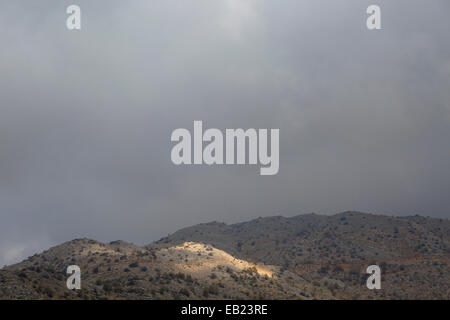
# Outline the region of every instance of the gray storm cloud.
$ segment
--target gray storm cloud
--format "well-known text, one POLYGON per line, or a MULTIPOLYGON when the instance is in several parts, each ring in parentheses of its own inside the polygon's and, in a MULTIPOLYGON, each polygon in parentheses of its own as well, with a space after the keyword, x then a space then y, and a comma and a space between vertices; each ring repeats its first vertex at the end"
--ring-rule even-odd
POLYGON ((153 1, 76 1, 82 10, 82 31, 71 32, 65 28, 65 9, 73 1, 1 1, 0 10, 0 264, 10 263, 56 243, 85 236, 105 241, 123 239, 144 245, 184 226, 215 220, 233 222, 277 214, 291 215, 305 212, 334 213, 345 210, 358 210, 391 215, 417 214, 449 218, 450 204, 450 44, 448 40, 450 3, 446 0, 306 1, 223 0, 153 1), (170 161, 170 133, 177 128, 192 129, 193 120, 203 120, 208 128, 280 128, 280 171, 277 176, 260 177, 256 166, 176 167, 170 161), (368 31, 365 25, 367 5, 378 3, 382 9, 382 31, 368 31))

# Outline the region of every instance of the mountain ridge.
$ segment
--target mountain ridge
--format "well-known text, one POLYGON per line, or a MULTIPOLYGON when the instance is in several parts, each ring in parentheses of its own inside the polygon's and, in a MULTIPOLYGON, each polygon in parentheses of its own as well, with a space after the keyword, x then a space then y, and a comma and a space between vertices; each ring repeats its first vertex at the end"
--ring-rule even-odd
POLYGON ((218 222, 203 223, 183 228, 168 236, 144 246, 139 246, 120 240, 104 243, 85 238, 72 240, 35 255, 17 264, 0 269, 0 297, 11 299, 39 299, 43 298, 66 299, 249 299, 264 298, 285 299, 450 299, 450 220, 418 216, 398 217, 368 214, 360 212, 348 211, 333 215, 304 214, 291 217, 276 216, 260 218, 234 224, 218 222), (70 264, 81 265, 84 288, 76 293, 65 288, 65 269, 70 264), (382 290, 368 290, 364 284, 367 277, 365 270, 369 264, 378 264, 382 270, 382 290))

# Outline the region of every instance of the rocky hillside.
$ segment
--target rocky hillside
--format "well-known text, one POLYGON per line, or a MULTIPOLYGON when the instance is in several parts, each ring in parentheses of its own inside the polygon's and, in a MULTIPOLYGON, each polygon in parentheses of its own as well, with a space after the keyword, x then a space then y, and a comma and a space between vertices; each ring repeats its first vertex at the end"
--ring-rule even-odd
POLYGON ((422 298, 426 299, 439 298, 450 299, 450 221, 417 216, 405 217, 392 217, 354 212, 346 212, 331 216, 309 214, 286 218, 281 216, 257 219, 247 222, 230 225, 215 222, 197 225, 180 230, 172 235, 157 242, 152 247, 170 246, 187 240, 207 243, 243 259, 278 265, 312 282, 323 284, 335 293, 336 297, 345 298, 422 298), (383 290, 369 293, 364 284, 366 279, 365 268, 371 264, 377 264, 382 268, 383 290), (341 287, 336 287, 337 282, 341 287))
POLYGON ((142 248, 119 240, 108 244, 86 239, 74 240, 35 255, 20 263, 0 269, 0 298, 17 299, 260 299, 450 299, 450 220, 415 217, 391 217, 352 212, 345 212, 334 216, 302 215, 290 218, 278 217, 261 218, 243 223, 228 225, 216 222, 194 226, 180 230, 170 236, 142 248), (373 291, 367 289, 365 283, 368 276, 364 270, 371 264, 378 264, 382 270, 382 289, 373 291), (66 267, 75 264, 81 268, 82 278, 82 290, 73 291, 66 288, 66 267))
POLYGON ((298 275, 288 272, 281 272, 279 267, 253 263, 240 259, 206 244, 190 242, 166 248, 155 249, 138 247, 121 241, 106 244, 87 239, 81 239, 68 242, 31 257, 21 263, 7 267, 0 271, 0 298, 7 299, 206 299, 294 299, 301 298, 310 299, 318 296, 332 298, 331 292, 325 288, 318 288, 298 275), (66 270, 69 265, 80 266, 82 279, 82 289, 77 291, 68 290, 66 286, 66 270))

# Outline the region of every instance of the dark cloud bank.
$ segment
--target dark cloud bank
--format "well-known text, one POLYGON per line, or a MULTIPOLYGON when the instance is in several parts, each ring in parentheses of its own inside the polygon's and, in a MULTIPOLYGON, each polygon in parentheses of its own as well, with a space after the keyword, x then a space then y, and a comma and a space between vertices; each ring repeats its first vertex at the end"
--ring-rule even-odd
POLYGON ((260 216, 314 212, 329 214, 349 209, 392 215, 420 214, 425 216, 450 217, 450 43, 448 39, 450 1, 425 1, 293 1, 231 0, 209 1, 76 1, 82 8, 83 25, 80 33, 65 30, 65 9, 72 1, 35 1, 1 1, 0 9, 0 264, 10 263, 53 244, 84 236, 106 241, 122 238, 142 245, 185 226, 214 220, 236 222, 260 216), (170 162, 170 133, 177 128, 192 128, 193 120, 203 120, 208 128, 280 128, 280 172, 275 176, 259 176, 257 166, 177 167, 170 162), (365 28, 365 9, 373 2, 382 6, 382 31, 370 32, 365 28))

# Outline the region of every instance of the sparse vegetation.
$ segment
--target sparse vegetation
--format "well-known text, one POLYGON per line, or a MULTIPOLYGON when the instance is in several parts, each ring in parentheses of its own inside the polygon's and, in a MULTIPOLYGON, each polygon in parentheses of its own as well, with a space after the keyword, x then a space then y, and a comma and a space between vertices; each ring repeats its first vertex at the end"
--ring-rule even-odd
POLYGON ((412 217, 396 218, 349 212, 334 216, 305 215, 291 218, 271 217, 237 225, 205 224, 179 231, 147 247, 140 247, 124 242, 105 244, 87 239, 77 239, 33 256, 18 264, 0 269, 0 298, 52 299, 190 299, 257 299, 261 298, 286 299, 417 299, 449 299, 450 285, 449 275, 450 257, 450 224, 448 220, 412 217), (78 264, 83 271, 83 290, 70 292, 65 286, 65 269, 68 264, 78 264), (383 273, 383 291, 368 292, 365 286, 366 276, 365 269, 370 263, 379 265, 383 273))

